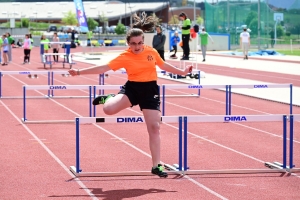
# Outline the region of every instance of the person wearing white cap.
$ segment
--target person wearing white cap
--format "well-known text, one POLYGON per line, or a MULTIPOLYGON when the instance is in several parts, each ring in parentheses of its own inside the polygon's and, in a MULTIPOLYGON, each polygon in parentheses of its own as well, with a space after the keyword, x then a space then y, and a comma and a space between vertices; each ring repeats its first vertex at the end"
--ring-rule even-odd
POLYGON ((178 35, 178 33, 176 30, 174 34, 171 38, 171 42, 172 50, 169 51, 171 52, 175 51, 174 54, 173 54, 169 57, 173 58, 177 58, 176 54, 177 52, 177 45, 180 41, 180 39, 178 35))

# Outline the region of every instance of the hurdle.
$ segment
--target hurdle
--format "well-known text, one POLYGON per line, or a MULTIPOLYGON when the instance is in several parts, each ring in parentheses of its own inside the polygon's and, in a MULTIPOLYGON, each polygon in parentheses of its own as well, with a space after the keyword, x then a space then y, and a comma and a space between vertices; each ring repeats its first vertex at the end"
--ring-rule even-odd
POLYGON ((76 64, 72 62, 72 56, 70 51, 71 46, 71 42, 67 42, 69 41, 65 42, 41 42, 40 47, 41 62, 44 64, 44 69, 46 69, 46 64, 48 64, 50 65, 50 69, 52 69, 52 66, 51 55, 62 55, 64 56, 63 67, 64 69, 66 63, 68 63, 70 67, 70 69, 72 68, 72 64, 76 64), (65 53, 45 53, 44 50, 44 44, 61 44, 65 45, 64 52, 65 53), (48 58, 49 56, 50 60, 47 61, 47 56, 48 58), (66 61, 67 58, 67 62, 66 61))
MULTIPOLYGON (((245 174, 268 173, 287 173, 287 153, 286 149, 287 145, 287 123, 288 115, 255 115, 233 116, 224 115, 204 116, 199 116, 193 115, 191 116, 161 116, 161 123, 178 123, 179 142, 178 149, 179 154, 178 157, 179 161, 178 168, 173 167, 168 164, 164 165, 172 171, 168 171, 168 175, 190 175, 213 174, 245 174), (188 123, 209 123, 214 122, 225 123, 252 122, 267 122, 283 122, 283 155, 282 153, 283 164, 280 166, 267 162, 266 161, 265 166, 269 163, 271 167, 267 169, 231 169, 209 170, 190 170, 188 166, 188 159, 187 155, 188 147, 187 148, 188 123)), ((77 177, 85 177, 94 176, 101 177, 124 176, 144 176, 153 175, 147 171, 136 171, 114 172, 83 172, 80 166, 80 124, 112 123, 120 124, 129 123, 144 123, 144 116, 119 116, 117 117, 108 117, 102 118, 92 117, 85 117, 75 118, 76 126, 76 166, 70 166, 70 171, 77 177)))
MULTIPOLYGON (((77 177, 93 177, 97 176, 99 177, 122 176, 151 176, 149 175, 155 176, 149 171, 136 171, 114 172, 83 172, 81 168, 80 167, 80 124, 97 123, 122 123, 127 122, 144 123, 144 117, 142 116, 131 117, 125 116, 119 116, 117 117, 107 117, 103 118, 91 117, 93 118, 87 117, 83 117, 77 118, 75 119, 76 125, 76 165, 74 166, 70 166, 70 171, 77 177)), ((182 117, 178 116, 163 116, 165 117, 161 117, 161 121, 167 123, 178 123, 179 125, 179 135, 183 134, 182 133, 182 117)), ((167 173, 170 175, 180 175, 181 173, 175 168, 170 165, 166 165, 170 168, 174 170, 167 173)))
POLYGON ((182 84, 163 84, 162 87, 162 115, 165 116, 165 104, 166 98, 165 100, 166 93, 166 89, 198 89, 199 93, 199 97, 200 95, 200 90, 203 89, 215 89, 224 90, 225 88, 225 114, 227 115, 231 115, 231 109, 232 93, 231 89, 233 88, 240 89, 258 89, 279 88, 289 88, 290 90, 290 104, 289 102, 290 108, 290 114, 292 114, 292 91, 293 85, 289 83, 287 84, 261 84, 257 83, 259 84, 254 84, 234 85, 210 85, 182 84))
MULTIPOLYGON (((11 99, 16 98, 23 98, 22 96, 18 97, 10 96, 5 97, 3 96, 2 87, 2 79, 4 76, 5 75, 17 75, 15 74, 22 75, 27 75, 29 77, 36 76, 35 78, 39 77, 37 76, 43 74, 43 75, 47 75, 47 82, 49 86, 51 81, 50 72, 46 71, 0 71, 0 98, 7 98, 11 99)), ((44 98, 44 96, 40 96, 42 97, 26 97, 29 98, 44 98)), ((48 90, 48 97, 50 94, 50 90, 48 90)))
MULTIPOLYGON (((51 81, 50 85, 54 85, 54 75, 57 74, 58 74, 64 77, 68 77, 71 75, 67 72, 69 71, 52 71, 51 74, 51 81)), ((72 98, 89 98, 89 96, 71 96, 73 97, 69 97, 72 98)), ((51 95, 48 97, 52 97, 50 98, 54 97, 54 90, 51 90, 51 95)))
MULTIPOLYGON (((105 75, 108 74, 126 74, 128 73, 124 70, 116 71, 115 72, 110 70, 111 71, 106 72, 102 74, 99 74, 99 85, 102 85, 106 84, 104 83, 105 75)), ((166 95, 166 97, 199 97, 200 95, 200 88, 198 91, 198 94, 181 95, 166 95)), ((200 70, 194 70, 191 72, 197 72, 198 76, 199 76, 198 83, 200 86, 200 70)), ((160 70, 155 71, 159 74, 166 74, 167 72, 168 71, 160 70)), ((99 90, 99 95, 103 95, 104 94, 104 90, 99 90)), ((172 76, 175 76, 173 73, 172 76)))
POLYGON ((293 84, 289 83, 283 84, 268 84, 262 83, 264 84, 257 84, 251 85, 253 84, 237 85, 229 85, 228 88, 228 114, 231 115, 231 96, 232 92, 231 89, 260 89, 277 88, 288 88, 289 90, 290 96, 289 101, 289 114, 293 114, 293 106, 292 102, 293 92, 293 84))
POLYGON ((226 101, 225 105, 226 115, 228 114, 228 95, 227 97, 228 89, 228 85, 205 85, 187 84, 163 84, 162 87, 162 116, 165 116, 166 112, 166 108, 165 104, 166 100, 166 88, 171 89, 198 89, 198 94, 200 97, 200 89, 225 89, 226 91, 226 101))
MULTIPOLYGON (((280 172, 284 173, 288 171, 287 162, 287 121, 289 117, 288 115, 280 115, 240 115, 232 116, 224 115, 198 116, 194 115, 190 116, 184 116, 183 119, 184 124, 183 127, 183 133, 184 137, 183 146, 183 164, 179 161, 179 169, 183 169, 184 171, 183 173, 187 175, 191 174, 195 175, 196 174, 200 175, 203 174, 234 174, 257 173, 276 173, 280 172), (187 154, 188 148, 187 143, 188 127, 188 123, 195 123, 193 122, 200 123, 212 123, 210 122, 219 123, 228 123, 251 122, 282 122, 283 126, 283 145, 282 164, 278 162, 270 163, 272 162, 265 162, 265 166, 270 169, 235 169, 227 170, 229 169, 223 170, 190 170, 188 166, 188 159, 187 154)), ((292 152, 290 150, 290 157, 292 152)), ((294 124, 289 124, 292 126, 294 124)), ((293 140, 290 141, 293 143, 293 140)))
MULTIPOLYGON (((24 85, 23 88, 23 117, 21 120, 24 124, 27 123, 49 123, 74 123, 74 120, 31 120, 29 121, 26 116, 26 91, 29 90, 64 90, 85 89, 89 90, 89 116, 92 117, 92 86, 86 85, 54 85, 56 86, 50 85, 24 85)), ((68 98, 72 98, 70 97, 65 97, 68 98)), ((64 97, 60 97, 58 98, 62 98, 64 97)))

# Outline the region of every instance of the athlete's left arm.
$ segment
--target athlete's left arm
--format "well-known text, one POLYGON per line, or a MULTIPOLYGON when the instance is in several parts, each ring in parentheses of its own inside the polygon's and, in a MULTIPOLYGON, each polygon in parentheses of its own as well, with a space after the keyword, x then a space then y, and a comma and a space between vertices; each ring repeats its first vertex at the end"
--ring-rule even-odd
POLYGON ((176 74, 181 75, 185 75, 191 72, 192 70, 192 66, 189 66, 184 69, 185 70, 179 69, 168 63, 165 62, 161 65, 158 66, 163 70, 176 74))

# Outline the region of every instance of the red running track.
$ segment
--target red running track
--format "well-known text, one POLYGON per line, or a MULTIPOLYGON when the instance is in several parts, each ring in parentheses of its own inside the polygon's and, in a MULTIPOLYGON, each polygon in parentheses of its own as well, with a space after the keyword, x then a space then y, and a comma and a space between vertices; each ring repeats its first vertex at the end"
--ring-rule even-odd
MULTIPOLYGON (((1 173, 2 187, 0 194, 5 199, 34 199, 42 197, 54 197, 60 199, 74 198, 79 199, 124 199, 128 198, 139 199, 266 199, 296 199, 300 197, 298 192, 299 178, 297 174, 291 175, 278 173, 272 174, 237 175, 195 175, 183 178, 172 176, 167 179, 160 179, 156 177, 128 177, 86 178, 74 179, 68 168, 75 163, 75 124, 21 124, 20 119, 22 115, 22 99, 1 99, 0 104, 1 132, 1 155, 3 173, 1 173)), ((282 127, 281 123, 273 122, 266 123, 247 123, 225 124, 210 123, 189 125, 188 147, 189 165, 190 169, 255 168, 264 169, 263 162, 268 161, 281 161, 282 127)), ((125 125, 105 124, 81 125, 81 168, 85 171, 149 170, 151 163, 148 145, 146 128, 144 124, 125 125)), ((72 119, 76 116, 88 116, 87 99, 28 99, 28 119, 72 119)), ((224 92, 213 90, 203 90, 200 98, 168 98, 166 106, 167 115, 201 115, 224 114, 225 110, 224 100, 225 96, 224 92)), ((275 114, 288 112, 288 105, 233 94, 233 114, 275 114)), ((177 124, 162 124, 161 128, 162 138, 162 161, 169 164, 178 163, 177 152, 177 124)), ((29 79, 24 76, 19 75, 15 77, 5 76, 3 82, 3 95, 22 95, 22 84, 45 84, 46 78, 29 79)), ((98 76, 85 76, 64 78, 59 76, 55 77, 55 84, 98 84, 98 76)), ((31 65, 20 65, 16 57, 22 53, 19 49, 15 50, 16 60, 3 70, 36 70, 37 66, 42 66, 38 55, 32 58, 31 65)), ((127 77, 120 75, 112 75, 106 80, 106 84, 123 84, 127 77)), ((295 122, 295 155, 299 155, 300 151, 299 122, 295 122)), ((142 115, 137 106, 120 112, 118 116, 137 116, 142 115)), ((64 91, 56 94, 69 96, 74 95, 87 95, 86 91, 64 91)), ((168 94, 183 93, 188 91, 175 91, 167 90, 168 94)), ((160 79, 159 84, 173 83, 175 82, 160 79)), ((98 106, 97 116, 105 115, 98 106)), ((300 113, 300 107, 294 107, 294 113, 300 113)), ((300 162, 299 156, 295 156, 295 165, 300 162)), ((35 91, 31 91, 29 95, 42 95, 35 91)), ((86 64, 78 63, 79 68, 89 66, 86 64)), ((38 53, 36 48, 33 55, 38 53)))

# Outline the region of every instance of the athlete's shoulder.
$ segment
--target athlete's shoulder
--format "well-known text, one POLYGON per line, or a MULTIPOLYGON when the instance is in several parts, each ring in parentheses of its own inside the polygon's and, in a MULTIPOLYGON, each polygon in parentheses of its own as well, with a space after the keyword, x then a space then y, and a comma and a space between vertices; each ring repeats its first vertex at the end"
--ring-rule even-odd
POLYGON ((144 45, 144 51, 145 53, 152 52, 157 52, 157 50, 150 46, 146 45, 144 45))

